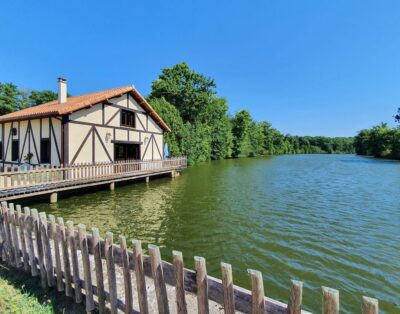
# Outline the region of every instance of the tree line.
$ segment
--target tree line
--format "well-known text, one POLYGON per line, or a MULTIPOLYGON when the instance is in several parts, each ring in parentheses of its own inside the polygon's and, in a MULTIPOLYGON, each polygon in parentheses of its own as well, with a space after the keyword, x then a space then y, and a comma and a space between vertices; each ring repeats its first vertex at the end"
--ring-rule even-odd
MULTIPOLYGON (((355 138, 354 142, 356 153, 360 155, 373 156, 379 158, 387 158, 400 160, 400 126, 391 128, 385 123, 380 124, 369 129, 365 129, 360 131, 355 138)), ((400 123, 400 107, 395 117, 396 122, 400 123)))
MULTIPOLYGON (((334 153, 354 153, 353 138, 338 138, 284 135, 267 121, 256 121, 247 110, 237 111, 233 116, 228 113, 228 103, 226 99, 217 95, 216 84, 213 79, 191 69, 187 63, 180 63, 168 68, 163 68, 158 78, 152 82, 152 87, 147 99, 164 120, 171 127, 172 132, 165 134, 165 141, 169 146, 170 155, 175 156, 185 155, 191 164, 201 161, 229 158, 261 156, 259 155, 334 153)), ((28 91, 19 89, 12 83, 0 83, 0 114, 3 114, 57 99, 57 94, 51 91, 28 91)))
POLYGON ((192 164, 198 161, 214 160, 227 158, 248 157, 263 155, 292 154, 303 153, 307 154, 318 153, 354 153, 353 138, 337 138, 285 135, 273 127, 268 121, 255 121, 247 110, 240 110, 232 116, 228 114, 228 104, 225 98, 217 96, 215 80, 190 69, 187 63, 179 63, 170 68, 164 68, 158 78, 152 84, 152 88, 148 100, 154 108, 170 126, 173 131, 165 136, 165 140, 169 145, 170 153, 175 156, 184 155, 188 157, 188 161, 192 164))

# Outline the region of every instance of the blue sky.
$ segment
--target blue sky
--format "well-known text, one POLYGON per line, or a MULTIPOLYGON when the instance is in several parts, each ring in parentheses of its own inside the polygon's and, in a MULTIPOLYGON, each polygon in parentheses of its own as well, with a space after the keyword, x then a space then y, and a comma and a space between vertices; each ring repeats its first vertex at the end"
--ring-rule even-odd
POLYGON ((359 130, 384 121, 394 125, 392 116, 400 105, 400 1, 390 1, 211 1, 15 1, 4 1, 0 8, 0 82, 13 82, 19 86, 34 89, 56 89, 56 77, 61 76, 68 78, 69 92, 75 95, 134 83, 143 94, 149 94, 152 80, 157 77, 161 69, 182 61, 188 62, 192 68, 214 78, 217 84, 219 95, 228 98, 231 113, 242 108, 248 109, 256 120, 267 120, 284 133, 303 135, 352 136, 359 130))

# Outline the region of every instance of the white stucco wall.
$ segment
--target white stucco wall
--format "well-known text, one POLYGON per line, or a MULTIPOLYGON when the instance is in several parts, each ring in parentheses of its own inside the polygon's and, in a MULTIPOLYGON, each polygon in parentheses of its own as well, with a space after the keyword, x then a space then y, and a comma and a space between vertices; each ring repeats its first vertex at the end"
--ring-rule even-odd
POLYGON ((97 130, 98 134, 94 136, 94 157, 96 162, 109 162, 111 157, 114 161, 114 141, 123 141, 135 143, 141 143, 141 158, 145 160, 153 160, 161 159, 163 155, 163 131, 147 114, 137 103, 131 96, 125 95, 107 100, 112 105, 104 104, 97 104, 88 109, 84 109, 69 115, 68 130, 68 163, 91 163, 93 159, 93 135, 92 126, 97 130), (135 128, 121 126, 121 121, 120 110, 124 108, 135 111, 136 123, 135 128), (76 155, 80 147, 87 135, 88 137, 80 152, 76 155), (154 143, 157 142, 160 153, 154 143), (147 137, 147 143, 144 142, 147 137))
POLYGON ((0 139, 2 142, 5 158, 4 162, 10 164, 25 163, 25 157, 30 153, 33 155, 30 161, 33 165, 41 164, 40 158, 41 154, 41 139, 45 139, 50 138, 51 147, 51 164, 56 166, 60 165, 61 149, 61 117, 51 117, 52 121, 54 132, 50 132, 49 118, 24 120, 4 123, 4 141, 3 143, 2 124, 0 124, 0 139), (19 161, 12 161, 12 140, 19 140, 19 161), (17 129, 17 135, 10 135, 12 128, 12 127, 17 129), (27 130, 30 122, 31 127, 29 131, 27 130), (58 148, 58 154, 57 151, 57 146, 58 148))

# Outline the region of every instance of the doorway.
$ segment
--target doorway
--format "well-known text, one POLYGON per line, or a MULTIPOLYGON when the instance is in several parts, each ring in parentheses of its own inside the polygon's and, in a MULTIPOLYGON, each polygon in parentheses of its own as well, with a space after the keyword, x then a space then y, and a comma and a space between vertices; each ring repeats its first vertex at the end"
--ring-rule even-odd
POLYGON ((114 143, 114 161, 136 160, 140 160, 141 155, 140 154, 140 145, 138 144, 114 143))

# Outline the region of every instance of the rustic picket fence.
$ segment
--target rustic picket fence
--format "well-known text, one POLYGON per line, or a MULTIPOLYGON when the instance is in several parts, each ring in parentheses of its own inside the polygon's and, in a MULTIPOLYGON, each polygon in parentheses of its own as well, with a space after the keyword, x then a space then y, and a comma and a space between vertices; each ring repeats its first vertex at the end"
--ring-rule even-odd
MULTIPOLYGON (((177 313, 209 313, 209 301, 218 302, 225 313, 241 312, 258 314, 265 313, 309 313, 302 310, 302 282, 292 281, 288 305, 265 297, 261 271, 248 270, 252 287, 251 291, 233 285, 232 269, 230 264, 221 263, 222 281, 207 275, 205 258, 195 257, 195 271, 184 268, 182 253, 173 250, 173 264, 162 261, 159 248, 154 245, 148 245, 149 256, 143 255, 141 241, 132 240, 132 251, 128 249, 127 241, 123 235, 119 237, 120 246, 113 244, 113 233, 107 232, 104 240, 100 238, 98 229, 93 227, 91 236, 87 234, 85 226, 81 224, 75 229, 72 220, 64 224, 62 217, 56 220, 54 216, 25 207, 23 214, 21 206, 2 202, 0 216, 1 240, 0 247, 2 260, 10 266, 30 272, 34 276, 39 276, 42 287, 53 287, 71 297, 78 303, 85 302, 87 313, 97 309, 101 312, 149 313, 148 296, 145 278, 153 280, 158 313, 170 313, 170 301, 167 292, 167 286, 174 288, 177 313), (122 270, 124 291, 124 298, 120 299, 117 292, 116 270, 122 270), (138 310, 133 308, 134 291, 132 278, 135 278, 138 310), (189 298, 197 299, 195 309, 187 306, 189 298)), ((330 288, 322 287, 322 313, 327 314, 339 313, 339 291, 330 288)), ((375 314, 379 312, 377 299, 362 297, 362 314, 375 314)))
POLYGON ((47 165, 42 165, 30 166, 30 169, 25 169, 17 165, 5 166, 2 172, 0 172, 0 188, 4 190, 11 189, 29 187, 33 186, 55 184, 63 182, 71 182, 90 181, 109 178, 158 172, 158 171, 187 168, 187 159, 184 157, 176 157, 168 159, 147 161, 129 160, 111 162, 87 163, 79 163, 71 165, 67 165, 58 167, 47 165))

